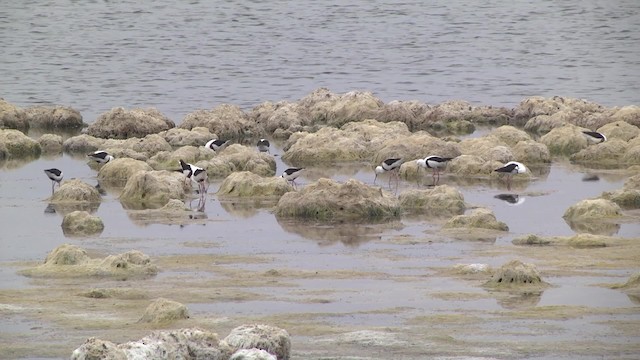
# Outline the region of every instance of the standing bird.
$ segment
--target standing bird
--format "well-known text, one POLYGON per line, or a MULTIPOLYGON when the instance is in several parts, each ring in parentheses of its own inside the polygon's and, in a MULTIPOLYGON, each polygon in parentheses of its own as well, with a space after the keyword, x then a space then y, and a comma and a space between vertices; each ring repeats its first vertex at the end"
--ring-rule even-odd
POLYGON ((104 164, 112 160, 114 160, 114 157, 105 151, 104 151, 99 150, 94 152, 87 155, 90 158, 100 164, 104 164))
POLYGON ((185 184, 189 180, 195 181, 199 186, 199 193, 203 194, 206 190, 204 186, 204 181, 207 180, 207 176, 206 171, 202 168, 192 164, 187 163, 180 159, 179 161, 181 166, 182 172, 185 176, 185 184))
POLYGON ((257 147, 259 152, 269 152, 270 154, 270 142, 266 139, 260 139, 257 143, 257 147))
POLYGON ((391 178, 394 176, 398 184, 399 180, 398 172, 401 165, 403 163, 402 158, 390 158, 383 161, 380 165, 375 168, 375 172, 374 185, 378 175, 384 173, 390 171, 392 176, 389 177, 389 188, 390 186, 391 178))
POLYGON ((288 168, 282 173, 281 177, 291 183, 294 188, 296 188, 296 184, 295 181, 301 174, 304 169, 305 168, 288 168))
POLYGON ((583 134, 587 140, 588 143, 593 144, 601 143, 606 141, 607 139, 605 135, 601 133, 593 131, 583 131, 583 134))
POLYGON ((507 184, 509 190, 510 188, 513 175, 518 174, 522 174, 527 172, 527 169, 525 165, 519 162, 514 161, 510 161, 504 165, 504 166, 494 170, 494 171, 499 173, 506 174, 507 178, 507 184))
POLYGON ((218 139, 214 139, 209 141, 205 144, 205 147, 210 149, 216 152, 222 150, 229 144, 230 140, 226 140, 226 141, 218 139))
POLYGON ((439 180, 440 171, 446 167, 447 162, 453 158, 445 157, 433 156, 429 156, 424 159, 415 160, 418 165, 424 168, 430 168, 434 171, 432 176, 434 181, 435 186, 439 180))
POLYGON ((50 168, 52 169, 48 169, 44 170, 44 172, 52 182, 52 195, 54 191, 54 187, 56 183, 60 186, 60 183, 63 178, 63 172, 60 170, 56 168, 50 168))

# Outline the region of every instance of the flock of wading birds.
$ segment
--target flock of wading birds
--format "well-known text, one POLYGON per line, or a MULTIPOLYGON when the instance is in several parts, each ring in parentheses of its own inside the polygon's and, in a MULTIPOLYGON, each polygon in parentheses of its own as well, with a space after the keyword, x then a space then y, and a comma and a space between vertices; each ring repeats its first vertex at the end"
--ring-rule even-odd
MULTIPOLYGON (((208 181, 206 170, 195 165, 180 160, 181 171, 185 176, 185 182, 190 181, 195 181, 198 185, 198 193, 202 196, 207 192, 208 186, 208 181)), ((454 158, 431 155, 423 159, 416 160, 417 165, 426 169, 432 169, 432 175, 435 186, 439 181, 440 173, 446 166, 447 162, 454 158)), ((399 181, 399 168, 404 162, 402 158, 388 158, 375 168, 375 173, 374 184, 379 174, 389 172, 391 176, 389 178, 389 185, 390 187, 392 178, 396 178, 396 185, 399 181)), ((510 187, 513 175, 527 173, 527 167, 522 163, 515 161, 510 161, 494 171, 505 175, 508 187, 510 187)), ((280 176, 287 180, 295 189, 296 185, 295 180, 300 176, 304 168, 291 167, 286 169, 280 176)), ((91 159, 100 164, 104 164, 114 159, 114 157, 105 151, 99 150, 86 155, 91 159)), ((52 192, 53 194, 55 183, 59 186, 63 178, 63 173, 60 169, 54 168, 44 170, 45 173, 52 182, 52 192)), ((584 131, 583 133, 589 143, 599 143, 607 140, 605 135, 601 133, 592 131, 584 131)), ((205 147, 217 152, 223 149, 229 144, 229 140, 214 139, 207 142, 205 147)), ((261 152, 270 152, 270 144, 268 140, 264 139, 260 139, 257 143, 257 149, 261 152)))

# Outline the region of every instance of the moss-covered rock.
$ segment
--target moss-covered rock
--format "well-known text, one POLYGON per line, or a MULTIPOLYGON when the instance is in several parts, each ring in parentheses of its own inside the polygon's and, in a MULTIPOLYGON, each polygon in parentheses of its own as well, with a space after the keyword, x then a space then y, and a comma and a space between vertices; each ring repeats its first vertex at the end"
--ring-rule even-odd
POLYGON ((23 131, 27 131, 29 128, 29 123, 25 111, 17 106, 8 102, 1 98, 0 99, 0 129, 15 129, 23 131))
POLYGON ((185 185, 185 178, 182 173, 175 171, 138 171, 129 177, 123 190, 120 196, 121 203, 130 209, 155 208, 159 208, 165 205, 171 199, 182 199, 187 195, 188 185, 185 185))
POLYGON ((619 139, 613 139, 605 142, 590 146, 570 156, 570 160, 578 163, 601 164, 618 164, 626 153, 628 144, 624 141, 619 139))
POLYGON ((508 289, 520 287, 537 287, 546 285, 536 267, 532 264, 523 262, 519 260, 512 260, 499 268, 485 284, 485 286, 495 288, 506 288, 508 289))
POLYGON ((254 173, 246 171, 234 172, 225 178, 217 192, 218 196, 225 197, 273 197, 277 198, 290 191, 293 190, 292 186, 284 179, 280 177, 263 177, 254 173))
POLYGON ((548 149, 552 155, 564 155, 566 156, 574 154, 587 147, 588 143, 582 132, 582 128, 570 125, 552 129, 551 131, 540 138, 540 142, 547 146, 548 149))
POLYGON ((545 144, 537 142, 532 140, 527 141, 522 141, 518 143, 512 147, 512 151, 514 158, 521 162, 528 164, 545 163, 551 163, 551 156, 550 152, 548 148, 545 144))
POLYGON ((615 139, 619 139, 623 141, 628 141, 637 136, 640 135, 640 128, 634 125, 632 125, 624 121, 615 121, 607 124, 598 129, 598 131, 606 136, 608 140, 615 139))
POLYGON ((33 106, 25 109, 25 113, 29 122, 31 128, 59 129, 79 129, 86 125, 83 121, 81 113, 77 110, 67 106, 55 105, 57 106, 33 106))
POLYGON ((163 298, 158 298, 148 305, 139 321, 141 323, 149 323, 166 325, 176 321, 176 320, 187 319, 189 318, 189 313, 187 307, 181 303, 163 298))
POLYGON ((113 277, 124 279, 152 276, 157 274, 158 270, 156 266, 152 264, 148 256, 138 251, 134 250, 124 253, 116 255, 110 255, 105 258, 90 258, 87 254, 85 250, 74 245, 67 244, 63 244, 48 254, 43 264, 23 270, 20 273, 26 276, 35 277, 113 277))
POLYGON ((497 220, 494 214, 491 210, 484 208, 478 208, 473 210, 468 214, 454 216, 445 223, 443 227, 445 229, 460 228, 477 228, 501 231, 510 231, 506 223, 497 220))
POLYGON ((102 200, 100 194, 96 188, 78 179, 73 179, 63 182, 59 189, 53 194, 50 200, 51 203, 98 203, 102 200))
POLYGON ((87 236, 99 234, 104 230, 104 225, 102 221, 99 217, 91 215, 89 212, 83 211, 74 211, 65 215, 63 219, 62 226, 63 231, 66 236, 87 236))
POLYGON ((62 136, 54 134, 43 134, 37 140, 40 145, 43 154, 58 154, 63 152, 63 140, 62 136))
POLYGON ((219 340, 217 334, 197 328, 160 331, 156 331, 139 340, 116 345, 110 342, 92 338, 87 339, 84 344, 74 350, 71 356, 71 360, 103 359, 114 360, 137 359, 195 359, 228 360, 233 352, 227 343, 219 340))
POLYGON ((191 146, 195 147, 204 146, 206 142, 219 137, 215 134, 211 133, 207 127, 195 127, 190 130, 179 128, 174 128, 158 133, 173 147, 191 146))
POLYGON ((250 119, 246 113, 241 110, 237 105, 222 104, 210 110, 197 110, 186 115, 179 127, 183 129, 190 130, 197 127, 203 127, 216 134, 222 139, 233 139, 247 136, 248 137, 256 136, 259 132, 256 123, 250 119))
POLYGON ((188 163, 195 164, 200 161, 208 160, 215 156, 215 152, 202 146, 194 147, 196 146, 187 145, 179 148, 173 151, 161 151, 152 156, 147 162, 154 170, 176 170, 180 169, 179 161, 182 160, 188 163))
POLYGON ((274 158, 268 154, 259 152, 252 148, 238 144, 232 144, 214 157, 207 161, 200 161, 195 164, 205 169, 211 178, 218 178, 225 177, 233 172, 244 171, 249 171, 261 176, 271 176, 275 175, 276 165, 274 158))
POLYGON ((175 127, 175 123, 154 108, 142 109, 138 108, 129 110, 119 107, 110 110, 100 115, 96 121, 87 128, 87 134, 92 136, 101 138, 124 139, 135 137, 141 138, 151 134, 155 134, 169 129, 175 127))
POLYGON ((103 144, 105 143, 105 139, 97 138, 93 136, 85 134, 74 136, 67 139, 63 142, 63 150, 72 153, 87 153, 95 151, 103 148, 103 144))
POLYGON ((259 324, 253 324, 251 325, 242 325, 233 329, 230 333, 224 340, 234 351, 241 349, 250 349, 254 348, 264 350, 271 354, 273 354, 280 360, 286 360, 290 359, 291 353, 291 341, 288 332, 284 329, 269 325, 259 324))
POLYGON ((98 180, 102 183, 107 183, 111 185, 124 186, 129 178, 139 171, 152 171, 153 169, 146 163, 142 161, 129 158, 117 158, 103 165, 98 172, 98 180))
POLYGON ((8 159, 13 158, 17 159, 34 158, 39 157, 42 151, 40 144, 36 141, 27 136, 19 130, 9 129, 0 129, 0 159, 8 159))
POLYGON ((462 193, 452 186, 445 185, 441 185, 433 188, 425 190, 413 189, 403 191, 399 196, 400 205, 405 212, 416 213, 425 213, 440 216, 450 216, 463 213, 466 207, 462 193))
POLYGON ((280 199, 276 207, 276 216, 281 217, 290 217, 330 222, 359 221, 378 221, 386 219, 399 217, 401 208, 396 198, 376 187, 369 186, 357 180, 351 179, 342 184, 332 180, 323 178, 306 186, 301 190, 284 194, 280 199))
POLYGON ((568 221, 597 221, 605 219, 610 219, 622 217, 622 213, 620 207, 612 201, 604 199, 585 199, 569 207, 564 213, 563 218, 568 221))

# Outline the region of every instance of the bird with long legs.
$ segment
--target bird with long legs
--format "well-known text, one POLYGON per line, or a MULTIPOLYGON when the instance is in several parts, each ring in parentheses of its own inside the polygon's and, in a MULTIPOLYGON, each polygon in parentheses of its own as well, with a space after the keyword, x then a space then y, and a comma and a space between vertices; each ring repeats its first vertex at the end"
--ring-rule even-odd
POLYGON ((399 182, 399 174, 398 176, 399 169, 403 162, 401 158, 388 158, 383 161, 380 165, 375 168, 375 172, 374 183, 375 185, 377 178, 377 176, 386 172, 390 172, 389 182, 388 185, 391 189, 391 179, 394 178, 396 179, 396 189, 399 182))
POLYGON ((288 181, 294 188, 295 189, 297 188, 295 180, 301 175, 304 168, 288 168, 282 173, 281 177, 288 181))
POLYGON ((52 168, 50 169, 45 169, 44 172, 47 176, 52 182, 52 195, 54 192, 54 187, 56 183, 57 183, 60 188, 60 182, 62 181, 63 177, 63 172, 60 170, 56 168, 52 168))
POLYGON ((494 171, 502 174, 506 174, 507 187, 510 191, 511 187, 512 179, 515 174, 523 174, 528 171, 527 167, 523 164, 519 162, 514 161, 510 161, 503 166, 499 168, 494 170, 494 171))
POLYGON ((452 158, 448 157, 444 157, 436 156, 431 155, 423 159, 416 160, 416 164, 423 168, 427 169, 428 168, 432 169, 432 173, 433 183, 434 187, 439 182, 441 170, 445 168, 447 164, 452 158))
POLYGON ((185 175, 185 185, 189 181, 195 181, 199 186, 199 194, 203 195, 206 191, 205 183, 208 178, 206 172, 203 168, 197 166, 189 163, 187 163, 180 159, 181 172, 185 175))

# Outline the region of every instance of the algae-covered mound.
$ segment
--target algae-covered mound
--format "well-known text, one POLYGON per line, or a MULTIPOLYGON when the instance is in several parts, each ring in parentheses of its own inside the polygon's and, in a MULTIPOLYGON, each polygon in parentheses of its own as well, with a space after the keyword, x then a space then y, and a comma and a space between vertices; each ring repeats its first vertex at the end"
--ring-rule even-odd
POLYGON ((623 284, 615 284, 610 287, 614 289, 619 289, 625 292, 628 296, 633 297, 640 300, 640 272, 636 272, 630 276, 628 280, 623 284))
POLYGON ((224 341, 220 341, 217 334, 206 330, 195 328, 188 328, 168 331, 157 331, 137 341, 129 342, 117 345, 111 342, 98 339, 94 337, 89 338, 81 346, 74 350, 70 358, 74 360, 105 359, 113 360, 138 359, 195 359, 228 360, 233 351, 224 341))
POLYGON ((254 348, 252 349, 240 349, 233 353, 233 354, 229 360, 277 360, 276 356, 273 355, 264 350, 254 348))
POLYGON ((400 205, 404 211, 415 213, 426 213, 441 216, 448 216, 460 214, 465 211, 465 204, 463 194, 452 186, 446 185, 441 185, 427 190, 411 189, 402 192, 399 196, 400 205))
POLYGON ((622 216, 620 207, 612 201, 604 199, 585 199, 569 207, 564 213, 563 218, 567 221, 597 221, 599 220, 616 218, 622 216))
POLYGON ((177 170, 181 168, 179 161, 182 160, 187 163, 195 164, 200 161, 211 159, 215 154, 213 150, 200 146, 194 146, 188 145, 177 148, 179 149, 169 151, 159 151, 146 161, 154 170, 177 170))
POLYGON ((120 201, 129 208, 137 209, 144 208, 158 208, 163 206, 171 199, 182 199, 187 195, 188 185, 185 185, 185 178, 182 173, 175 171, 139 171, 130 176, 120 196, 120 201))
POLYGON ((219 196, 228 197, 279 197, 292 190, 292 186, 284 179, 280 177, 263 177, 248 171, 232 173, 224 179, 217 193, 219 196))
POLYGON ((233 172, 242 171, 248 171, 263 176, 271 176, 275 175, 276 163, 273 157, 265 153, 259 152, 252 148, 238 144, 232 144, 210 160, 198 162, 196 165, 203 167, 207 172, 210 178, 225 177, 233 172))
POLYGON ((72 179, 62 183, 59 189, 51 196, 50 202, 54 204, 59 203, 98 203, 102 200, 99 192, 95 187, 85 183, 78 179, 72 179))
POLYGON ((202 127, 195 127, 190 130, 179 128, 173 128, 159 133, 171 146, 175 147, 188 146, 192 146, 196 147, 205 145, 208 140, 219 138, 216 134, 211 133, 208 128, 202 127))
POLYGON ((32 139, 20 131, 11 129, 0 129, 0 159, 18 158, 16 159, 25 158, 31 158, 40 156, 42 150, 40 145, 37 141, 32 139))
POLYGON ((79 129, 86 125, 79 111, 68 106, 56 105, 58 106, 34 106, 26 108, 25 112, 30 125, 33 128, 62 129, 79 129))
POLYGON ((494 214, 491 210, 484 208, 478 208, 473 210, 468 214, 454 216, 444 224, 443 229, 465 228, 486 229, 490 230, 505 231, 509 230, 508 226, 503 222, 497 220, 494 214))
POLYGON ((274 326, 262 324, 253 324, 251 325, 244 325, 234 328, 224 340, 234 351, 241 349, 250 349, 254 348, 264 350, 276 356, 278 360, 286 360, 290 359, 291 345, 290 337, 287 331, 283 329, 274 326))
POLYGON ((104 225, 102 221, 99 217, 91 215, 91 214, 85 211, 74 211, 65 215, 61 226, 65 235, 70 236, 86 236, 100 234, 104 229, 104 225))
POLYGON ((551 154, 556 155, 563 155, 567 156, 578 152, 588 146, 587 141, 582 132, 584 129, 571 125, 555 128, 540 138, 540 142, 547 146, 551 154))
POLYGON ((43 134, 37 140, 40 145, 43 154, 57 154, 62 153, 63 149, 63 140, 62 136, 54 134, 43 134))
POLYGON ((290 140, 290 145, 283 156, 283 160, 296 165, 369 160, 386 142, 398 138, 405 139, 411 135, 406 125, 399 122, 392 122, 384 123, 374 120, 369 119, 361 121, 347 123, 339 129, 329 127, 325 127, 313 133, 296 133, 290 140))
POLYGON ((26 276, 35 277, 116 277, 120 279, 126 279, 134 277, 144 277, 156 275, 158 271, 157 267, 151 263, 150 258, 146 255, 138 251, 134 250, 121 254, 108 256, 102 259, 95 259, 88 256, 85 250, 74 245, 67 244, 63 244, 48 254, 43 264, 39 265, 35 267, 23 270, 20 273, 26 276))
POLYGON ((26 131, 29 129, 29 124, 28 119, 24 110, 0 98, 0 128, 16 129, 26 131))
POLYGON ((280 217, 292 217, 304 219, 324 221, 377 221, 390 218, 396 218, 400 215, 401 209, 397 199, 380 188, 369 186, 355 179, 350 179, 343 184, 329 179, 323 178, 306 186, 301 190, 284 194, 280 199, 276 207, 276 215, 280 217))
POLYGON ((239 138, 245 136, 256 136, 258 132, 257 124, 249 119, 248 115, 235 105, 226 104, 222 104, 210 110, 197 110, 186 115, 182 121, 179 127, 183 129, 191 130, 198 127, 202 127, 207 128, 210 132, 218 135, 220 139, 230 139, 239 138))
POLYGON ((152 171, 153 169, 145 162, 129 158, 117 158, 103 165, 98 172, 98 179, 100 182, 104 182, 112 184, 125 184, 128 179, 136 173, 140 171, 152 171))
POLYGON ((598 129, 598 131, 606 136, 608 140, 619 139, 626 142, 639 135, 640 135, 640 128, 634 125, 628 123, 624 121, 615 121, 607 124, 598 129))
POLYGON ((161 324, 165 325, 181 319, 189 319, 189 313, 187 307, 181 303, 163 298, 159 298, 155 300, 146 308, 144 313, 139 322, 144 323, 148 323, 161 324))
POLYGON ((139 108, 128 110, 118 106, 100 115, 96 121, 87 128, 87 134, 100 138, 125 139, 135 137, 141 138, 150 134, 155 134, 169 129, 175 127, 175 123, 154 108, 142 109, 139 108))
POLYGON ((628 148, 627 142, 619 139, 613 139, 605 142, 590 146, 570 156, 570 160, 574 162, 594 164, 594 163, 601 164, 617 164, 624 156, 628 148))
POLYGON ((490 279, 485 284, 485 286, 497 288, 510 288, 522 286, 545 285, 535 265, 521 262, 520 260, 512 260, 496 270, 490 279))

